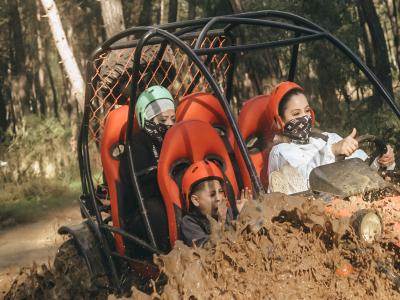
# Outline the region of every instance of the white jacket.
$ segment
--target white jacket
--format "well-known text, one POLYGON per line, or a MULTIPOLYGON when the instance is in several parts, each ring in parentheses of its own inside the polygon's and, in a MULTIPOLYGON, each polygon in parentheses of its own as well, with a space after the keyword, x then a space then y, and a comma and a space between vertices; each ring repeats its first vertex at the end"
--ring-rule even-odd
MULTIPOLYGON (((289 194, 300 192, 309 189, 309 173, 316 167, 335 162, 335 157, 331 149, 331 145, 343 139, 338 135, 334 133, 323 133, 328 136, 328 140, 326 141, 320 138, 316 138, 310 137, 309 144, 283 143, 273 146, 269 156, 268 172, 269 176, 269 183, 268 192, 277 191, 271 188, 273 179, 271 176, 272 172, 277 171, 283 171, 285 176, 294 177, 296 182, 303 181, 303 183, 289 186, 289 190, 285 189, 285 191, 289 194), (290 167, 295 169, 294 173, 298 173, 291 176, 286 170, 290 167)), ((369 156, 362 150, 358 149, 350 156, 347 158, 354 158, 356 157, 364 160, 369 156)))

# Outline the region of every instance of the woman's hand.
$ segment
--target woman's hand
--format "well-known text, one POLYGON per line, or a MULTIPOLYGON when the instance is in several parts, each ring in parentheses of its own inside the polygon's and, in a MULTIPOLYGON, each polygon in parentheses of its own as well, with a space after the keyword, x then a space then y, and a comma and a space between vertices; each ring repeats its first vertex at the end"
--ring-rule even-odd
POLYGON ((240 212, 247 201, 253 198, 252 192, 247 186, 246 188, 241 190, 240 197, 236 202, 236 206, 238 210, 239 214, 240 212))
POLYGON ((394 156, 394 152, 393 148, 389 145, 387 145, 387 152, 384 154, 378 159, 378 163, 379 163, 381 167, 387 167, 391 166, 394 162, 395 160, 394 156))
POLYGON ((336 143, 332 144, 332 151, 335 156, 342 155, 349 156, 355 151, 358 149, 358 143, 355 137, 357 133, 356 129, 354 127, 353 130, 350 135, 349 135, 340 141, 336 143))

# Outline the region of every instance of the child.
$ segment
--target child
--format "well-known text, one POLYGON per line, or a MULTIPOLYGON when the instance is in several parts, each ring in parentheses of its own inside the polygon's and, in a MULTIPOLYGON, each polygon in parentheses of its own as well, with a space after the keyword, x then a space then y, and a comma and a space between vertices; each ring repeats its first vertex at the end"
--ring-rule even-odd
MULTIPOLYGON (((229 224, 233 219, 232 209, 228 205, 228 201, 225 194, 224 185, 224 176, 220 168, 214 162, 204 160, 192 164, 186 171, 182 179, 182 191, 184 200, 188 209, 188 214, 183 217, 181 225, 181 232, 183 240, 189 247, 195 245, 201 247, 208 242, 210 233, 210 224, 207 216, 211 217, 223 224, 229 224)), ((247 201, 251 196, 251 191, 247 188, 242 190, 240 199, 236 201, 236 206, 239 213, 247 201)))

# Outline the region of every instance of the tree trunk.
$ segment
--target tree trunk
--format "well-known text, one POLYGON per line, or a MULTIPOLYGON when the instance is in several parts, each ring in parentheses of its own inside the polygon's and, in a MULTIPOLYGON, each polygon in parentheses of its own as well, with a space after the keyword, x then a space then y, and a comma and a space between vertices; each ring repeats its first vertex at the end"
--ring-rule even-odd
POLYGON ((160 24, 164 24, 166 21, 165 10, 166 12, 165 7, 165 0, 161 0, 160 3, 160 18, 159 22, 160 24))
MULTIPOLYGON (((8 127, 10 122, 10 118, 7 114, 7 103, 9 98, 8 91, 5 84, 5 80, 7 79, 8 65, 7 58, 3 57, 5 58, 0 58, 0 127, 4 132, 8 127)), ((1 142, 1 133, 0 135, 0 144, 1 142)))
POLYGON ((36 68, 37 72, 34 73, 35 92, 39 105, 40 114, 44 117, 47 113, 47 106, 45 94, 44 65, 44 51, 43 47, 42 36, 40 28, 41 18, 40 4, 39 0, 35 0, 34 4, 36 12, 36 19, 35 26, 37 46, 37 57, 38 59, 36 64, 36 68))
MULTIPOLYGON (((324 55, 319 58, 316 63, 316 73, 318 80, 318 87, 319 94, 322 100, 322 109, 324 113, 324 121, 322 125, 324 129, 328 130, 332 130, 336 126, 340 128, 342 124, 341 113, 338 100, 337 99, 336 91, 337 83, 336 76, 326 70, 334 70, 337 62, 333 56, 329 55, 324 55)), ((327 45, 320 45, 320 53, 328 53, 332 49, 327 45)))
POLYGON ((177 0, 169 0, 168 20, 169 23, 176 22, 177 18, 177 7, 178 5, 177 0))
MULTIPOLYGON (((373 48, 374 59, 374 63, 376 74, 391 95, 393 95, 392 81, 390 65, 386 43, 383 30, 381 25, 374 5, 373 0, 359 0, 358 2, 360 6, 369 29, 371 36, 373 48)), ((374 89, 374 100, 372 104, 374 107, 376 106, 380 107, 382 103, 381 99, 374 89)))
MULTIPOLYGON (((51 68, 49 57, 52 50, 52 46, 51 44, 50 37, 46 37, 44 41, 45 42, 44 46, 45 54, 45 64, 46 72, 48 76, 50 86, 52 94, 52 100, 49 100, 49 110, 52 110, 55 118, 59 119, 59 109, 62 104, 60 104, 59 96, 64 94, 61 88, 56 89, 57 83, 53 74, 58 71, 53 71, 55 70, 51 68)), ((61 75, 63 72, 62 67, 58 64, 57 63, 57 67, 61 67, 60 68, 61 75)), ((60 87, 62 82, 59 82, 60 87)))
POLYGON ((155 4, 155 12, 156 10, 155 17, 155 22, 153 23, 157 24, 161 24, 161 20, 162 6, 161 7, 163 1, 157 1, 155 4))
POLYGON ((17 119, 20 119, 31 110, 28 94, 29 86, 26 67, 26 56, 20 14, 18 8, 18 1, 14 0, 8 0, 9 18, 8 17, 10 38, 12 42, 10 47, 11 51, 10 63, 11 69, 11 91, 14 102, 18 107, 17 111, 18 113, 17 119))
POLYGON ((24 46, 22 28, 19 10, 18 9, 18 1, 14 0, 8 0, 9 16, 9 21, 10 31, 12 43, 15 48, 11 56, 12 60, 11 62, 13 69, 13 73, 20 74, 24 72, 25 66, 26 55, 24 46))
POLYGON ((101 11, 105 29, 107 38, 109 38, 115 34, 125 29, 123 14, 122 4, 121 0, 100 0, 101 7, 101 11))
POLYGON ((364 44, 364 50, 365 60, 367 65, 371 70, 375 71, 374 66, 373 59, 371 51, 372 47, 372 41, 368 26, 365 20, 363 12, 359 6, 358 5, 357 9, 359 17, 360 26, 362 31, 362 36, 364 44))
POLYGON ((399 80, 400 78, 400 31, 398 22, 397 18, 398 16, 396 4, 396 1, 390 0, 385 0, 387 11, 391 26, 393 36, 394 54, 397 67, 397 68, 399 72, 399 80))
MULTIPOLYGON (((18 123, 17 115, 17 111, 16 113, 17 108, 14 103, 14 100, 12 96, 12 92, 10 89, 9 94, 9 103, 10 119, 12 126, 12 130, 15 135, 17 131, 17 121, 18 123)), ((9 78, 8 78, 9 80, 11 79, 9 78)))
POLYGON ((240 0, 229 0, 230 6, 231 4, 232 12, 235 14, 243 12, 243 8, 242 4, 240 0))
POLYGON ((139 25, 143 26, 146 25, 151 25, 152 21, 152 4, 153 0, 143 0, 142 12, 140 15, 139 21, 139 25))
POLYGON ((190 20, 194 20, 196 16, 196 10, 197 0, 188 0, 188 19, 190 20))
POLYGON ((7 129, 8 125, 7 114, 6 108, 6 104, 5 100, 3 96, 2 85, 3 87, 3 82, 0 82, 0 142, 1 144, 2 130, 3 132, 7 129))
POLYGON ((72 50, 68 44, 62 25, 60 17, 54 0, 40 0, 47 14, 48 19, 51 30, 57 49, 62 61, 63 65, 68 77, 71 84, 71 89, 72 95, 76 100, 78 104, 81 111, 83 111, 84 105, 84 93, 85 87, 83 78, 79 69, 72 50))
POLYGON ((58 104, 57 91, 55 85, 53 75, 49 64, 46 60, 45 67, 46 65, 46 69, 49 79, 49 83, 52 91, 53 97, 53 104, 52 104, 54 116, 58 119, 59 118, 58 109, 58 104))

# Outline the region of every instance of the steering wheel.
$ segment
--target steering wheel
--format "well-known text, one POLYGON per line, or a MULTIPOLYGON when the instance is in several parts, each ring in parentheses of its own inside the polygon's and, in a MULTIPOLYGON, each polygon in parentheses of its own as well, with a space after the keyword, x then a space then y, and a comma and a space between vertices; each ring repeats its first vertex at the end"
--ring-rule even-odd
POLYGON ((368 158, 364 161, 369 165, 371 165, 374 160, 377 156, 381 156, 387 152, 387 148, 386 144, 383 140, 382 138, 379 138, 374 135, 370 134, 363 134, 365 135, 361 135, 358 137, 356 139, 359 145, 364 145, 368 143, 374 143, 375 149, 372 153, 368 155, 368 158))
MULTIPOLYGON (((382 139, 370 134, 366 134, 358 137, 356 139, 359 144, 360 145, 370 143, 374 143, 375 149, 372 153, 368 155, 368 158, 364 161, 369 165, 371 165, 374 160, 377 156, 381 156, 387 152, 387 147, 386 143, 382 139)), ((337 158, 338 161, 344 160, 346 156, 344 155, 339 155, 337 158)))
POLYGON ((371 165, 375 158, 381 156, 387 152, 387 145, 382 139, 370 134, 364 134, 366 135, 362 135, 357 138, 356 139, 360 145, 368 143, 374 143, 375 149, 369 156, 366 160, 367 165, 371 165))

